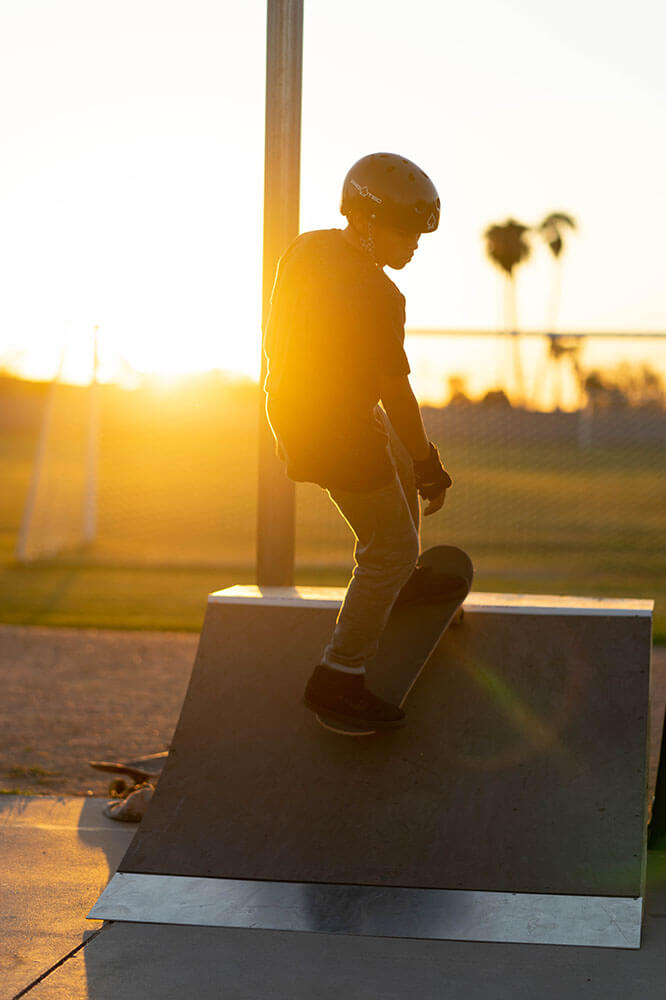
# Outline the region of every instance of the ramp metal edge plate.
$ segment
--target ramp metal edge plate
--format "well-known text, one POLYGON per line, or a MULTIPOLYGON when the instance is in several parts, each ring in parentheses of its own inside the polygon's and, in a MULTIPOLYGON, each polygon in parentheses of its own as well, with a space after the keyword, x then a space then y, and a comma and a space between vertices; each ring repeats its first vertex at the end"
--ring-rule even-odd
MULTIPOLYGON (((651 600, 617 599, 569 596, 472 592, 464 603, 465 611, 471 613, 498 613, 550 615, 583 615, 649 617, 652 613, 655 603, 651 600)), ((344 588, 288 587, 259 587, 251 585, 238 585, 209 594, 208 603, 216 604, 254 605, 292 607, 309 607, 339 609, 346 592, 344 588)))
POLYGON ((238 880, 129 873, 116 873, 89 914, 88 919, 171 924, 266 929, 356 935, 623 948, 640 948, 643 899, 384 887, 238 880))
POLYGON ((463 604, 466 612, 514 614, 549 615, 651 617, 654 607, 654 600, 596 598, 592 597, 472 592, 463 604))

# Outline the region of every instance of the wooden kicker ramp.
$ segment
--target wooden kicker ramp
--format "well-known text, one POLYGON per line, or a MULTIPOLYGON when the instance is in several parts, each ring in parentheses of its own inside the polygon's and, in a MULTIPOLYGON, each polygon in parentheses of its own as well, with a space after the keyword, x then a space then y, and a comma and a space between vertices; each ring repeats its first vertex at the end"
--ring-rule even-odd
MULTIPOLYGON (((343 593, 340 589, 235 587, 210 595, 196 659, 171 752, 153 800, 117 872, 89 916, 103 919, 480 940, 639 947, 646 860, 646 796, 652 602, 472 593, 466 602, 463 624, 446 632, 410 697, 406 727, 362 738, 346 738, 324 731, 301 703, 302 689, 331 632, 343 593)), ((369 671, 369 685, 381 694, 381 681, 369 671)))

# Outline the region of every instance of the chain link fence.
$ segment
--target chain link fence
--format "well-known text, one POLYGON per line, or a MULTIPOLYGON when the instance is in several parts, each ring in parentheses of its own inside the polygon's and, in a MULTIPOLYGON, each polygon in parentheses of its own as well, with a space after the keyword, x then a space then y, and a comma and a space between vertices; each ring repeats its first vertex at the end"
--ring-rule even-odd
MULTIPOLYGON (((443 511, 422 523, 423 544, 454 543, 469 551, 477 567, 477 589, 641 596, 660 595, 666 575, 666 416, 659 342, 595 342, 596 355, 588 362, 580 348, 554 356, 544 372, 544 350, 552 352, 552 342, 541 338, 541 353, 526 351, 517 369, 510 338, 409 338, 408 351, 428 433, 437 444, 455 481, 443 511), (544 394, 541 409, 520 394, 540 381, 561 395, 559 408, 544 394), (433 406, 436 388, 445 401, 433 406), (523 387, 516 385, 516 371, 522 371, 523 387)), ((2 502, 5 536, 17 536, 35 463, 40 427, 52 391, 50 426, 42 444, 40 480, 34 515, 32 557, 93 565, 253 567, 255 559, 259 400, 257 384, 213 373, 169 386, 153 381, 129 392, 112 385, 98 386, 97 508, 95 541, 86 545, 75 537, 86 487, 88 389, 63 386, 56 390, 4 379, 0 415, 8 492, 2 502)), ((319 487, 301 484, 297 488, 296 574, 300 583, 346 583, 352 562, 352 537, 319 487)))

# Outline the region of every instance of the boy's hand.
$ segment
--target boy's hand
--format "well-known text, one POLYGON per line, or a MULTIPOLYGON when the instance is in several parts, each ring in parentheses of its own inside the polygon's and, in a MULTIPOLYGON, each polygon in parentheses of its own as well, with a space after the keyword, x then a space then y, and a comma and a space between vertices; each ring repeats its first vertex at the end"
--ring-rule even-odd
POLYGON ((430 452, 428 458, 420 461, 414 461, 415 481, 417 489, 421 497, 428 502, 423 512, 424 516, 428 516, 440 510, 444 503, 447 490, 452 484, 452 480, 442 465, 438 450, 434 444, 430 442, 430 452))
POLYGON ((429 500, 423 512, 423 516, 428 516, 437 512, 443 507, 446 497, 446 488, 440 495, 429 500))

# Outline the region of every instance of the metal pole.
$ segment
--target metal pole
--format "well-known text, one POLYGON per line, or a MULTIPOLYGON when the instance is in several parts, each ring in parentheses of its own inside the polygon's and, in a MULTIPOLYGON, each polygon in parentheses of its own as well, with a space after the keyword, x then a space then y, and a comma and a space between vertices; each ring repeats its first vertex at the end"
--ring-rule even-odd
POLYGON ((44 555, 43 551, 37 550, 35 546, 30 544, 34 517, 45 461, 46 451, 50 439, 55 399, 56 386, 61 379, 64 365, 66 348, 66 334, 60 354, 58 367, 50 384, 41 425, 28 495, 23 514, 16 547, 16 560, 20 563, 26 563, 36 555, 44 555))
POLYGON ((99 326, 95 325, 93 332, 93 355, 91 379, 89 389, 89 403, 86 472, 86 478, 84 496, 83 525, 83 539, 86 544, 90 544, 95 540, 97 533, 98 456, 99 428, 99 385, 98 381, 99 345, 99 326))
MULTIPOLYGON (((266 115, 265 132, 264 227, 262 327, 265 329, 274 277, 278 259, 298 233, 299 225, 303 13, 303 0, 267 0, 266 115)), ((294 485, 286 476, 281 462, 276 458, 272 436, 265 415, 262 392, 260 415, 257 541, 257 582, 259 586, 294 586, 295 496, 294 485)), ((262 350, 261 386, 266 376, 266 360, 262 350)))

